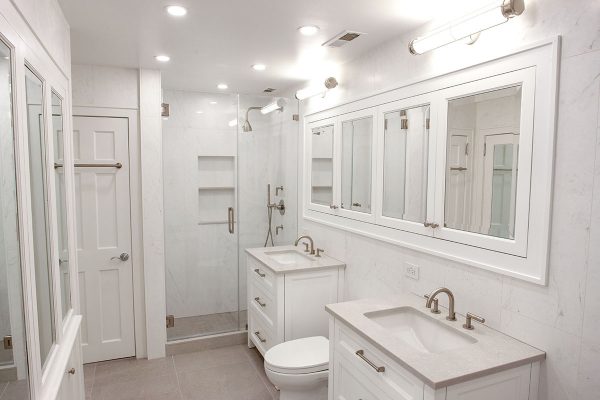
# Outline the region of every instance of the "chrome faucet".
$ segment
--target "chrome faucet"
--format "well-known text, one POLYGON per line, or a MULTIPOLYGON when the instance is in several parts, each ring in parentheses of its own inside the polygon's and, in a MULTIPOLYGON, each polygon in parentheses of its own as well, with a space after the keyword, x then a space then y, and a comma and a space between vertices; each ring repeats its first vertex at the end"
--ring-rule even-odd
POLYGON ((449 300, 449 308, 448 306, 449 313, 446 319, 451 321, 455 321, 456 317, 454 309, 454 294, 448 289, 443 287, 435 290, 430 294, 427 300, 426 305, 427 308, 431 308, 432 304, 436 300, 436 296, 441 293, 447 293, 449 300))
POLYGON ((297 246, 301 239, 307 239, 310 243, 310 254, 313 255, 315 254, 314 246, 314 242, 312 238, 311 237, 307 235, 302 235, 304 236, 301 236, 296 240, 294 245, 297 246))

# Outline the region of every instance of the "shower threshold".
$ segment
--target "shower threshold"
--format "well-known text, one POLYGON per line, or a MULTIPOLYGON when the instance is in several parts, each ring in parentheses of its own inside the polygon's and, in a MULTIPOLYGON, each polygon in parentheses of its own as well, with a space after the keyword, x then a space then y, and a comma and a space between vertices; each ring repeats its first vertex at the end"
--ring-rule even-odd
POLYGON ((175 317, 175 326, 167 329, 167 341, 174 341, 199 337, 216 335, 225 333, 241 331, 246 329, 247 317, 247 312, 245 310, 238 312, 232 312, 218 313, 198 316, 186 317, 175 317))

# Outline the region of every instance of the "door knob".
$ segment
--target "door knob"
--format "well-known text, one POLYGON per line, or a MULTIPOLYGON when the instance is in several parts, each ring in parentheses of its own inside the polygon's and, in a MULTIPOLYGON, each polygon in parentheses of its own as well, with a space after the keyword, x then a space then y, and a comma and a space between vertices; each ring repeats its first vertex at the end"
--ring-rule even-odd
POLYGON ((129 258, 129 254, 124 252, 125 253, 121 253, 120 256, 116 257, 112 257, 111 260, 116 260, 118 259, 122 261, 127 261, 129 258))

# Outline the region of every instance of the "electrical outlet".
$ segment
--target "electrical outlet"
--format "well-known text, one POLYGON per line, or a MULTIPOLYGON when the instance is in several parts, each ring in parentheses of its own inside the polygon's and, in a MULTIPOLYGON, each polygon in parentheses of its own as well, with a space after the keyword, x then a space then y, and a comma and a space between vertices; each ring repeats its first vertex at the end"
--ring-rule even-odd
POLYGON ((410 278, 416 280, 420 279, 419 278, 419 267, 416 265, 408 263, 405 263, 405 275, 410 278))

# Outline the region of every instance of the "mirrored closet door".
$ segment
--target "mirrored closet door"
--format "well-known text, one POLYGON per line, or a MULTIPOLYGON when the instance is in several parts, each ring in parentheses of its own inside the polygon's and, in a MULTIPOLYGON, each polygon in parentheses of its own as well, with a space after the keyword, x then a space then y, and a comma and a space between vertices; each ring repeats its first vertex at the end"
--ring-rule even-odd
POLYGON ((12 71, 13 52, 4 42, 0 41, 0 216, 1 220, 0 229, 0 341, 0 392, 13 399, 29 399, 28 366, 23 300, 22 267, 21 263, 17 195, 14 120, 13 113, 14 107, 13 98, 15 82, 12 71))

